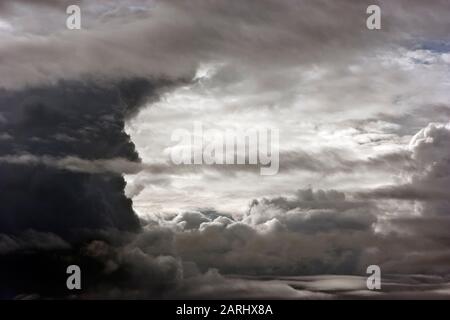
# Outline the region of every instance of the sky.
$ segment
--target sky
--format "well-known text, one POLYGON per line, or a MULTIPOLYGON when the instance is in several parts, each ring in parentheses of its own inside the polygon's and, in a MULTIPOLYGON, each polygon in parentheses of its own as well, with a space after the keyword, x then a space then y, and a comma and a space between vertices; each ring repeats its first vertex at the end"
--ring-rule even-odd
POLYGON ((352 298, 450 298, 450 153, 450 2, 444 0, 346 1, 314 0, 208 1, 154 0, 98 1, 52 0, 10 0, 0 2, 0 298, 147 298, 308 298, 319 299, 352 298), (279 131, 279 169, 276 175, 262 176, 257 165, 176 165, 170 155, 177 147, 171 136, 179 129, 192 131, 198 122, 207 130, 240 130, 272 128, 279 131), (77 263, 83 271, 83 290, 67 291, 65 267, 77 263), (382 273, 382 290, 366 290, 366 267, 378 264, 382 273), (381 8, 381 30, 368 30, 366 8, 374 3, 381 8), (75 4, 81 8, 81 30, 68 30, 66 7, 75 4))

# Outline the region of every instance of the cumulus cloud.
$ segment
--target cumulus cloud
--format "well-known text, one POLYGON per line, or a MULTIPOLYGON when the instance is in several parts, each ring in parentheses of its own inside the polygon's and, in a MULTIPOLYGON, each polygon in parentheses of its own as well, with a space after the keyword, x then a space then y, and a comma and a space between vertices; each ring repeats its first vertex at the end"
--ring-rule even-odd
POLYGON ((448 151, 450 139, 450 130, 448 124, 436 123, 431 123, 419 131, 411 140, 408 147, 410 152, 408 162, 412 164, 412 168, 406 174, 404 183, 397 185, 386 186, 378 188, 367 193, 362 193, 364 197, 387 198, 424 201, 427 208, 431 210, 430 204, 438 206, 430 212, 423 212, 429 214, 446 214, 447 210, 448 191, 450 184, 449 176, 450 170, 449 164, 450 162, 448 151))

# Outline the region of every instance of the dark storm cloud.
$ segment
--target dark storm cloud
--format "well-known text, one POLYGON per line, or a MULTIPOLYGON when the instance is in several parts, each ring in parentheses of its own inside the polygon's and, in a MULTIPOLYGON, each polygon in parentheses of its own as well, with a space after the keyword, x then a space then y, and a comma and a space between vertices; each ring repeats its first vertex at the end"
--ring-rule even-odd
POLYGON ((247 214, 241 218, 234 218, 216 212, 213 216, 201 210, 181 213, 172 218, 166 216, 157 221, 158 225, 165 226, 174 231, 170 246, 184 262, 192 262, 203 272, 207 272, 211 268, 216 268, 222 274, 281 275, 339 272, 350 273, 364 272, 360 263, 360 257, 364 251, 365 245, 375 238, 371 227, 376 221, 376 209, 369 203, 347 200, 344 193, 331 190, 327 191, 299 190, 294 199, 279 198, 255 200, 250 206, 247 214))
POLYGON ((143 102, 145 97, 156 95, 156 85, 144 80, 136 80, 103 86, 99 86, 76 83, 62 83, 55 87, 36 88, 14 92, 3 92, 0 98, 0 112, 5 120, 1 125, 1 130, 11 136, 12 140, 0 141, 1 158, 8 161, 0 163, 2 195, 1 193, 2 212, 0 227, 1 232, 15 232, 26 229, 53 232, 64 237, 74 236, 79 228, 102 228, 113 227, 121 229, 137 229, 139 225, 131 207, 131 202, 123 193, 125 183, 118 170, 140 161, 133 144, 123 130, 125 117, 132 112, 143 102), (98 162, 98 158, 103 159, 122 158, 128 160, 121 164, 120 161, 98 162), (52 167, 47 162, 51 164, 54 158, 63 158, 52 167), (101 166, 109 166, 110 170, 100 171, 101 166), (71 166, 71 171, 65 170, 71 166), (104 173, 95 175, 89 173, 104 173), (73 169, 78 167, 80 172, 73 169))
MULTIPOLYGON (((8 297, 27 292, 50 295, 57 294, 58 290, 64 290, 58 280, 64 278, 62 266, 70 261, 80 259, 89 264, 90 259, 79 253, 81 243, 93 239, 112 241, 113 236, 106 237, 101 230, 109 230, 106 234, 112 234, 114 229, 133 233, 140 229, 140 223, 132 208, 132 202, 124 194, 125 182, 121 171, 140 170, 139 158, 129 137, 124 131, 124 122, 126 118, 136 112, 142 104, 156 98, 167 83, 163 81, 155 82, 144 80, 127 80, 104 84, 69 82, 50 87, 38 87, 15 91, 2 91, 0 96, 1 130, 12 138, 0 140, 0 191, 1 212, 0 216, 1 278, 2 287, 0 295, 8 297), (41 275, 51 277, 52 273, 61 275, 47 283, 39 280, 41 275), (30 271, 27 266, 34 266, 30 271)), ((125 257, 134 261, 140 256, 130 254, 125 257)), ((115 241, 121 242, 124 236, 119 233, 115 241)))

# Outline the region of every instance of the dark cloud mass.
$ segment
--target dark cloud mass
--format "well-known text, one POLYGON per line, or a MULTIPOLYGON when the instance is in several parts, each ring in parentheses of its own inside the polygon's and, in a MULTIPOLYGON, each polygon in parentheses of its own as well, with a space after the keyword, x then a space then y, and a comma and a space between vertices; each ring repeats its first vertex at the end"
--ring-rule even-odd
MULTIPOLYGON (((17 272, 17 278, 10 274, 17 261, 8 255, 18 253, 25 265, 33 265, 34 276, 45 267, 35 264, 44 249, 61 250, 62 257, 70 252, 102 230, 118 230, 135 232, 140 229, 139 219, 133 211, 131 200, 124 195, 125 181, 118 170, 99 172, 79 172, 73 170, 74 162, 69 162, 59 168, 38 161, 30 162, 30 157, 45 157, 53 159, 63 159, 68 156, 85 161, 87 166, 98 159, 123 159, 130 163, 138 163, 140 159, 129 137, 124 131, 124 119, 134 113, 141 104, 157 97, 157 89, 163 89, 164 81, 158 83, 145 80, 124 80, 119 83, 96 85, 74 82, 63 82, 53 87, 45 87, 14 91, 3 91, 0 98, 0 111, 2 116, 1 131, 6 133, 12 138, 0 141, 1 157, 13 158, 18 161, 1 162, 0 167, 1 213, 0 217, 1 251, 7 255, 2 258, 1 283, 10 283, 24 275, 19 272, 27 272, 25 268, 17 272)), ((53 260, 54 252, 49 254, 48 259, 57 266, 59 259, 53 260)), ((49 270, 56 271, 50 265, 49 270)))
MULTIPOLYGON (((136 80, 99 87, 78 83, 64 83, 52 88, 36 88, 23 91, 3 92, 0 103, 2 116, 5 120, 1 125, 1 130, 11 136, 12 140, 1 141, 2 156, 47 156, 59 158, 74 156, 88 160, 118 158, 122 158, 138 162, 139 158, 132 142, 123 130, 125 116, 136 108, 144 97, 154 95, 155 85, 143 80, 136 80)), ((125 183, 119 174, 102 174, 94 175, 53 168, 40 164, 2 163, 0 167, 1 173, 1 196, 2 210, 0 232, 13 233, 28 229, 54 233, 68 237, 75 237, 79 229, 116 228, 127 230, 135 230, 140 227, 131 207, 131 201, 124 196, 123 191, 125 183)))

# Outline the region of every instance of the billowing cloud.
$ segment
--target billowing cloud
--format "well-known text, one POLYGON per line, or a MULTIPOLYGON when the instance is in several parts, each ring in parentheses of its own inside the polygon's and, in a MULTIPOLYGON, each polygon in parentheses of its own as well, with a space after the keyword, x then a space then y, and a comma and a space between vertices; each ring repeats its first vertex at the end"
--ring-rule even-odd
POLYGON ((139 158, 130 139, 123 130, 125 118, 137 108, 147 97, 152 98, 156 96, 154 84, 143 80, 136 80, 120 84, 96 87, 78 83, 63 83, 56 87, 37 88, 14 92, 5 92, 0 99, 0 112, 5 120, 0 125, 2 130, 12 138, 0 141, 1 148, 0 163, 2 196, 1 231, 14 233, 26 229, 55 233, 66 238, 76 237, 76 229, 113 227, 121 229, 139 229, 139 223, 131 207, 131 201, 122 193, 125 183, 121 175, 125 172, 134 172, 139 169, 139 158))

